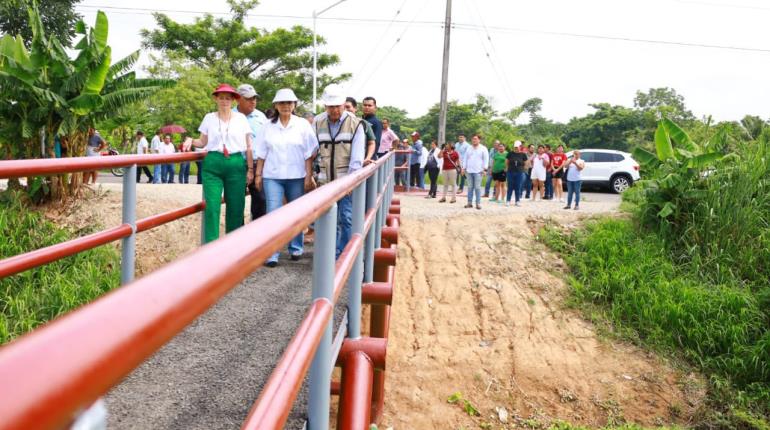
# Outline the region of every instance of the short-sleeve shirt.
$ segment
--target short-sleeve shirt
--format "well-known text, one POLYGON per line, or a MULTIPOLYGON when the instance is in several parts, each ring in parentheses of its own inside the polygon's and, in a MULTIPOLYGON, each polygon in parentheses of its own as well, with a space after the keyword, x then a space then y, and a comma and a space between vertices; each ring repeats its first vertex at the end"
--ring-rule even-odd
POLYGON ((173 154, 177 151, 173 143, 166 144, 165 142, 160 145, 160 154, 173 154))
POLYGON ((507 156, 507 152, 502 152, 496 151, 493 155, 493 161, 492 172, 494 173, 503 172, 505 169, 505 163, 507 156))
POLYGON ((246 151, 247 147, 246 135, 252 135, 252 130, 245 116, 239 112, 231 112, 231 117, 229 121, 225 122, 220 120, 217 112, 212 112, 205 116, 198 130, 201 133, 207 135, 208 139, 207 144, 204 149, 210 151, 223 152, 226 145, 228 152, 232 154, 246 151))
POLYGON ((528 157, 526 153, 512 151, 507 154, 508 166, 509 172, 516 173, 525 173, 526 164, 528 157))
POLYGON ((562 153, 555 153, 553 154, 552 155, 552 162, 551 166, 554 170, 558 168, 565 162, 567 158, 566 154, 562 153))
POLYGON ((443 155, 443 166, 442 170, 450 170, 454 169, 459 166, 459 153, 453 150, 451 151, 445 151, 443 155))
POLYGON ((577 164, 572 163, 568 168, 567 179, 569 181, 578 181, 582 180, 582 177, 581 172, 576 165, 577 164))
POLYGON ((137 148, 136 153, 139 155, 144 155, 148 150, 148 143, 145 137, 142 137, 137 144, 137 148))
POLYGON ((265 179, 297 179, 304 178, 308 173, 305 168, 305 161, 313 156, 319 145, 314 130, 307 120, 294 115, 293 114, 285 128, 279 119, 275 122, 268 121, 261 130, 256 140, 255 158, 265 160, 262 174, 265 179))
POLYGON ((157 135, 155 135, 152 139, 150 149, 152 153, 159 153, 160 149, 160 145, 162 144, 161 138, 157 135))

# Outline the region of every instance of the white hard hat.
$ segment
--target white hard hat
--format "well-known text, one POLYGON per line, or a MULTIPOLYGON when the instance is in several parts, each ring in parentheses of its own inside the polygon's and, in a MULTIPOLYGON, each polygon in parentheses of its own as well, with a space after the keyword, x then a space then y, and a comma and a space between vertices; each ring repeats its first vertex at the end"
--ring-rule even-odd
POLYGON ((325 89, 323 93, 321 98, 324 105, 329 106, 340 106, 345 104, 346 98, 345 92, 342 87, 338 84, 329 84, 325 89))
POLYGON ((518 140, 517 139, 514 143, 514 147, 518 148, 519 147, 522 145, 522 142, 518 140))
POLYGON ((298 100, 295 94, 292 89, 288 88, 284 88, 277 91, 273 100, 272 103, 285 102, 297 102, 298 100))

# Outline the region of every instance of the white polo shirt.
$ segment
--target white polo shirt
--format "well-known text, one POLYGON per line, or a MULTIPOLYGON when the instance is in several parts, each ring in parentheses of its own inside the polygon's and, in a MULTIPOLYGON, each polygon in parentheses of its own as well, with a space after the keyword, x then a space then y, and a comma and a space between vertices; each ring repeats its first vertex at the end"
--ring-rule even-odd
POLYGON ((247 151, 247 136, 252 134, 251 128, 245 116, 241 112, 231 112, 231 117, 229 121, 225 122, 219 119, 217 112, 208 113, 204 118, 198 130, 200 133, 205 134, 208 138, 207 145, 203 148, 208 151, 224 152, 224 148, 226 144, 228 152, 232 154, 247 151))
POLYGON ((137 148, 136 153, 139 155, 143 155, 148 152, 148 143, 145 137, 142 137, 137 144, 137 148))
POLYGON ((279 119, 274 123, 268 120, 261 129, 257 137, 255 147, 255 159, 265 159, 262 173, 263 177, 267 179, 298 179, 306 177, 305 161, 313 155, 319 146, 316 135, 308 121, 293 114, 285 128, 279 119))
POLYGON ((489 156, 487 148, 484 146, 479 144, 475 149, 472 145, 466 150, 462 160, 462 166, 466 171, 468 173, 480 173, 487 169, 489 162, 489 156))
POLYGON ((169 154, 173 154, 177 151, 173 143, 170 143, 166 144, 165 142, 161 142, 159 150, 161 154, 165 155, 169 154))

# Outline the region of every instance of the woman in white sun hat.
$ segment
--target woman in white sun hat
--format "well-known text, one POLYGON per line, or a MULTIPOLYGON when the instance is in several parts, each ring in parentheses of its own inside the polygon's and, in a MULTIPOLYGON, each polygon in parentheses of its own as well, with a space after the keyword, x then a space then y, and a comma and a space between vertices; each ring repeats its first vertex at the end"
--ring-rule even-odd
MULTIPOLYGON (((314 156, 318 148, 318 142, 315 134, 308 121, 294 114, 298 99, 291 89, 285 88, 278 91, 273 100, 274 114, 260 131, 256 139, 256 160, 255 185, 258 190, 264 189, 267 213, 273 212, 282 206, 284 198, 289 202, 296 200, 306 192, 315 188, 312 165, 314 156)), ((299 233, 289 244, 289 255, 294 262, 303 254, 303 233, 299 233)), ((270 268, 278 265, 279 253, 275 253, 265 264, 270 268)))

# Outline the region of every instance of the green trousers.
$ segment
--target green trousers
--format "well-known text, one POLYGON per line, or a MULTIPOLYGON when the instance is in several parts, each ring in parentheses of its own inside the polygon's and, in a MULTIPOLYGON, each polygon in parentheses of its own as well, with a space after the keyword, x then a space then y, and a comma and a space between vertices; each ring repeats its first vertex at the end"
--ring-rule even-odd
POLYGON ((206 203, 204 215, 205 243, 213 241, 219 237, 220 229, 221 198, 224 190, 225 207, 225 220, 226 232, 228 233, 242 226, 244 222, 246 179, 247 168, 245 159, 243 154, 232 154, 227 158, 221 152, 209 152, 203 160, 202 175, 204 199, 206 203))

